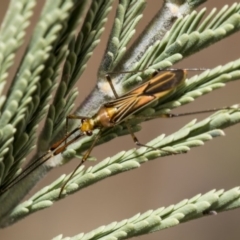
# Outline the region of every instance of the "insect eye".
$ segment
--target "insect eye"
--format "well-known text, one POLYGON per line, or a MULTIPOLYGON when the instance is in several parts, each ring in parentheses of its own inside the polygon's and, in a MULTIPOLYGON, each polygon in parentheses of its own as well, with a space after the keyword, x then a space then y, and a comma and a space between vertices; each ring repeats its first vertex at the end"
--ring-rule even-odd
POLYGON ((92 131, 86 131, 87 136, 92 136, 92 131))

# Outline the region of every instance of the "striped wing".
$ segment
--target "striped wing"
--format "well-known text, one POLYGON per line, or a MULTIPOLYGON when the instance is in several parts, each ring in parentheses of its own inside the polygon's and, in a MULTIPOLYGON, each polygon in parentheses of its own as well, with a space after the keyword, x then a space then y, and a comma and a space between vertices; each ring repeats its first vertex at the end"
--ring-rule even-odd
POLYGON ((120 97, 115 100, 109 102, 104 105, 107 108, 116 108, 116 113, 111 117, 111 122, 115 124, 125 120, 128 117, 151 103, 155 100, 160 98, 166 95, 174 89, 183 82, 185 81, 186 75, 186 71, 181 69, 174 71, 167 71, 163 73, 157 75, 134 89, 130 91, 126 94, 120 97))

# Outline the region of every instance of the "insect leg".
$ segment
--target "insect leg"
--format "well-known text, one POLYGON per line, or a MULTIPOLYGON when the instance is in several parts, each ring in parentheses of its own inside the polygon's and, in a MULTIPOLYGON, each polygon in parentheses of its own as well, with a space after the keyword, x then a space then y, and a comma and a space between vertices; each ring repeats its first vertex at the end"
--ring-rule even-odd
POLYGON ((106 74, 105 76, 107 81, 108 81, 109 84, 116 99, 119 98, 119 97, 113 85, 112 80, 109 74, 106 74))
MULTIPOLYGON (((101 135, 102 131, 102 129, 100 129, 93 141, 89 149, 87 150, 83 156, 81 161, 78 165, 70 175, 62 186, 60 190, 59 197, 60 198, 63 191, 67 184, 72 178, 75 174, 76 172, 82 164, 86 161, 89 156, 95 145, 99 139, 101 135)), ((75 139, 71 140, 73 141, 77 140, 75 139)), ((69 142, 68 144, 70 144, 69 142)))
POLYGON ((142 118, 146 120, 148 120, 156 118, 170 118, 186 116, 191 115, 207 113, 210 113, 222 110, 237 110, 237 108, 229 107, 224 107, 220 108, 216 108, 204 110, 198 111, 189 112, 181 113, 169 113, 161 114, 156 116, 148 117, 144 117, 138 116, 135 118, 142 118))
MULTIPOLYGON (((170 118, 186 116, 191 115, 206 113, 217 112, 215 111, 226 110, 237 110, 237 108, 229 107, 224 107, 222 108, 217 108, 205 110, 199 111, 189 112, 176 114, 172 113, 160 114, 160 115, 148 117, 144 116, 136 116, 136 118, 140 118, 146 120, 148 120, 156 118, 170 118)), ((131 135, 134 142, 137 146, 141 146, 149 148, 156 150, 159 150, 159 148, 157 148, 140 143, 136 136, 135 135, 132 131, 131 126, 126 122, 127 127, 131 135)), ((164 151, 172 154, 176 154, 177 152, 168 151, 166 150, 162 150, 164 151)))
POLYGON ((177 154, 177 152, 167 150, 163 150, 159 148, 157 148, 150 146, 140 143, 138 139, 134 133, 133 132, 130 125, 128 125, 130 124, 126 122, 126 125, 129 131, 129 133, 130 133, 133 140, 136 145, 140 147, 144 147, 149 148, 155 150, 161 150, 167 153, 173 154, 177 154))
MULTIPOLYGON (((212 70, 209 68, 166 68, 162 69, 160 68, 158 69, 154 69, 154 71, 153 76, 154 76, 161 72, 170 71, 177 71, 181 70, 190 71, 203 71, 212 70)), ((108 72, 108 74, 107 73, 106 77, 110 75, 109 74, 119 74, 136 73, 141 73, 145 71, 150 69, 152 67, 146 67, 140 70, 124 71, 108 72)))

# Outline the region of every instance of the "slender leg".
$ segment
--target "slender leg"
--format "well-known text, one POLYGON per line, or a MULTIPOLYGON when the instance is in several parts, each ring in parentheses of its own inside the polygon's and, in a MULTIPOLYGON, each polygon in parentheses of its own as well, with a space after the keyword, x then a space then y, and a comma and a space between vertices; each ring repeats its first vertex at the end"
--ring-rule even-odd
POLYGON ((100 129, 95 138, 90 147, 85 153, 81 161, 71 174, 67 179, 63 185, 60 190, 59 197, 60 198, 63 191, 67 184, 72 178, 75 174, 76 172, 82 164, 86 161, 89 156, 95 145, 99 139, 101 135, 102 131, 102 129, 100 129))
MULTIPOLYGON (((170 118, 186 116, 191 115, 197 114, 208 113, 214 112, 222 110, 233 110, 237 108, 228 107, 224 107, 226 108, 217 108, 205 110, 192 112, 181 113, 177 114, 171 113, 162 114, 157 116, 148 117, 142 116, 136 116, 136 118, 141 118, 146 120, 150 119, 159 118, 170 118)), ((155 150, 159 150, 159 148, 155 148, 141 143, 139 141, 133 132, 130 125, 126 122, 127 127, 135 144, 138 146, 140 146, 150 148, 155 150)), ((168 150, 162 150, 168 152, 172 154, 176 154, 176 152, 166 151, 168 150)))
MULTIPOLYGON (((180 70, 193 71, 201 71, 212 70, 208 68, 166 68, 164 69, 155 69, 156 73, 158 73, 166 71, 176 71, 180 70)), ((125 74, 130 73, 138 73, 143 72, 149 69, 149 67, 146 67, 146 68, 139 70, 126 71, 112 72, 108 72, 107 76, 109 74, 122 74, 127 73, 125 74)))
POLYGON ((204 110, 191 112, 179 113, 170 113, 162 114, 150 117, 138 116, 135 117, 137 118, 146 119, 146 120, 150 119, 159 118, 170 118, 186 116, 191 115, 207 113, 210 113, 222 110, 236 110, 236 108, 228 107, 225 107, 221 108, 216 108, 204 110))
POLYGON ((144 147, 149 148, 155 150, 161 150, 167 153, 173 154, 177 154, 177 152, 165 150, 163 150, 159 148, 157 148, 150 146, 140 143, 138 139, 133 132, 130 125, 128 125, 130 124, 126 122, 126 125, 129 131, 129 133, 130 133, 133 140, 136 145, 140 147, 144 147))
POLYGON ((119 97, 113 85, 112 80, 110 76, 111 75, 106 74, 106 76, 105 76, 107 81, 108 81, 109 84, 111 88, 116 99, 119 98, 119 97))

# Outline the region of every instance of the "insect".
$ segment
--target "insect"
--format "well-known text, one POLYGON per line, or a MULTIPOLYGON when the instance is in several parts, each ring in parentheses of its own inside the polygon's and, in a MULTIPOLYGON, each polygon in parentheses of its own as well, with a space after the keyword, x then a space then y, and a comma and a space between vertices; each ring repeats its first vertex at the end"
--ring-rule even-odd
MULTIPOLYGON (((156 71, 150 79, 122 96, 118 96, 112 83, 110 76, 106 74, 106 78, 111 88, 116 99, 106 103, 101 107, 95 115, 90 118, 74 115, 69 115, 66 120, 67 126, 69 119, 81 119, 81 125, 69 133, 62 139, 51 146, 50 150, 45 154, 27 167, 21 174, 5 185, 2 185, 0 189, 0 195, 5 192, 28 175, 38 167, 53 157, 65 151, 67 147, 82 136, 90 136, 93 134, 93 130, 99 129, 90 147, 83 156, 81 161, 62 186, 60 190, 59 197, 60 197, 64 189, 81 165, 86 161, 101 135, 104 129, 112 127, 123 122, 125 123, 134 142, 138 146, 142 146, 150 148, 153 148, 139 142, 137 138, 131 129, 131 127, 128 122, 129 118, 138 111, 147 106, 157 99, 161 98, 168 94, 185 81, 187 73, 187 69, 171 69, 173 70, 156 71), (75 132, 79 132, 77 136, 75 132)), ((218 109, 213 109, 202 111, 178 114, 164 114, 157 117, 167 117, 169 118, 182 116, 199 113, 213 112, 214 111, 224 109, 220 108, 218 109)))

